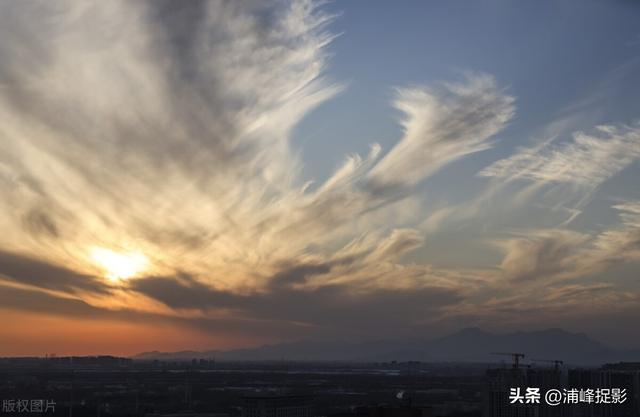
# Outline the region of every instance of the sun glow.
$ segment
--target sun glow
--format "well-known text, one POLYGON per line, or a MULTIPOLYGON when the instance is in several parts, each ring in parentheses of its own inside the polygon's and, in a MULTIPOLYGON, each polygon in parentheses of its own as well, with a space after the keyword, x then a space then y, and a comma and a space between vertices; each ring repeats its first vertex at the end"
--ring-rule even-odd
POLYGON ((106 278, 113 280, 119 280, 131 278, 137 275, 147 267, 148 261, 147 257, 140 252, 117 252, 103 248, 97 247, 91 250, 91 256, 96 263, 104 270, 106 278))

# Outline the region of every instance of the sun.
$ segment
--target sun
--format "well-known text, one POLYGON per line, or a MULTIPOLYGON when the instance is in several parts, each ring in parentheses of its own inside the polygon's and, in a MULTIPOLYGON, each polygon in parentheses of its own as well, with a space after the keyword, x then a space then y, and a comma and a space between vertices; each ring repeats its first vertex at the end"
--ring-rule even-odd
POLYGON ((91 250, 91 256, 96 263, 104 270, 106 278, 114 281, 132 278, 142 272, 148 266, 148 260, 146 256, 140 252, 135 251, 127 252, 118 252, 100 247, 96 247, 91 250))

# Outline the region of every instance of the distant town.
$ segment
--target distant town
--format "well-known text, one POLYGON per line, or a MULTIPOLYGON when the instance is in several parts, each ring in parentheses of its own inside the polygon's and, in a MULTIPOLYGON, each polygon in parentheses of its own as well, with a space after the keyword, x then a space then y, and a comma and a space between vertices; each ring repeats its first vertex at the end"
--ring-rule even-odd
POLYGON ((528 358, 517 352, 494 352, 507 360, 493 363, 431 363, 415 361, 397 361, 361 363, 337 361, 304 362, 298 361, 224 361, 200 358, 174 360, 136 359, 110 356, 30 357, 0 359, 0 398, 3 404, 2 415, 35 415, 125 417, 446 417, 491 417, 594 416, 631 417, 640 415, 640 363, 625 362, 595 367, 567 367, 563 361, 528 358), (602 404, 579 402, 552 407, 545 404, 514 401, 511 394, 521 388, 523 393, 530 387, 544 390, 590 390, 600 387, 622 389, 626 396, 623 402, 602 404))

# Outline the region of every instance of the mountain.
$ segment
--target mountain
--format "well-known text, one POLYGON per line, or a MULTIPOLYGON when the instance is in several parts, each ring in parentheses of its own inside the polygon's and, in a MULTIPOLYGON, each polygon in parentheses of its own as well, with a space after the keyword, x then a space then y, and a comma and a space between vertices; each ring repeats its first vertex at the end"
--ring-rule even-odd
POLYGON ((328 361, 403 361, 416 360, 428 362, 494 362, 502 360, 509 363, 512 359, 507 356, 496 356, 491 352, 520 352, 526 354, 525 361, 536 359, 560 359, 569 364, 597 365, 608 362, 640 360, 640 351, 623 351, 613 349, 591 339, 583 333, 572 333, 559 329, 525 332, 521 331, 507 334, 495 334, 476 328, 468 328, 447 336, 429 340, 387 340, 355 343, 342 341, 301 341, 269 345, 253 348, 218 351, 147 352, 136 355, 134 359, 188 360, 195 358, 215 358, 219 360, 257 360, 328 361))
MULTIPOLYGON (((492 355, 492 352, 517 352, 524 353, 527 359, 559 359, 578 364, 597 363, 601 361, 606 361, 614 354, 613 350, 596 341, 592 340, 582 333, 572 333, 559 329, 549 329, 541 331, 523 332, 518 332, 506 334, 493 334, 477 329, 464 329, 458 333, 433 341, 429 350, 433 359, 442 360, 449 357, 453 357, 461 361, 476 361, 487 362, 496 361, 498 356, 492 355)), ((511 359, 507 355, 502 358, 508 363, 511 359)))

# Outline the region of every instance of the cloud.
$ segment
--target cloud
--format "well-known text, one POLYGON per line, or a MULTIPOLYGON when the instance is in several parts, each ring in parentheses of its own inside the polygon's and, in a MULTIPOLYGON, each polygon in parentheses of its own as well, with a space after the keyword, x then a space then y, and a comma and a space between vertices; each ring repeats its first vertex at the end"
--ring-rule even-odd
POLYGON ((163 1, 79 3, 75 2, 3 4, 0 19, 0 217, 3 278, 9 283, 76 299, 92 308, 202 321, 207 328, 230 323, 270 321, 283 332, 287 324, 351 330, 379 321, 390 328, 412 315, 434 314, 462 298, 457 272, 438 271, 427 265, 403 265, 400 258, 423 245, 424 237, 414 224, 422 202, 413 187, 452 161, 490 146, 488 139, 500 131, 514 114, 513 101, 490 75, 471 73, 458 82, 399 89, 394 105, 404 113, 404 137, 384 155, 380 145, 372 144, 368 156, 349 155, 336 171, 313 187, 302 175, 302 162, 290 145, 291 131, 307 113, 345 88, 323 76, 328 59, 327 46, 335 36, 327 28, 333 18, 310 0, 285 2, 175 2, 163 1), (150 268, 128 282, 108 283, 91 255, 94 248, 145 254, 150 268))
POLYGON ((0 284, 0 303, 3 309, 15 310, 36 313, 90 319, 101 318, 120 315, 121 320, 125 318, 126 314, 120 313, 116 313, 103 309, 94 307, 78 298, 60 297, 47 292, 30 289, 18 288, 0 284))
MULTIPOLYGON (((515 115, 515 100, 491 75, 471 72, 455 81, 399 88, 392 106, 401 112, 402 137, 389 150, 373 143, 367 155, 350 154, 327 178, 311 181, 303 176, 303 161, 290 145, 293 128, 316 107, 346 88, 325 76, 333 17, 311 0, 283 2, 227 1, 118 1, 82 3, 71 1, 3 3, 0 7, 0 237, 0 274, 5 308, 47 314, 154 323, 165 321, 209 331, 292 338, 302 334, 375 336, 421 326, 452 314, 471 314, 508 308, 516 285, 555 285, 559 290, 542 301, 552 304, 560 297, 594 293, 585 283, 569 281, 602 271, 616 262, 638 260, 637 203, 617 204, 623 222, 599 233, 537 228, 499 241, 505 257, 495 268, 438 267, 417 260, 416 251, 434 243, 425 236, 424 213, 434 224, 463 212, 445 203, 433 214, 418 189, 436 173, 455 161, 489 148, 515 115), (108 282, 91 254, 94 249, 145 254, 149 266, 128 281, 108 282), (500 304, 488 294, 507 282, 500 304)), ((607 125, 563 143, 551 141, 500 160, 479 173, 498 182, 526 181, 540 187, 558 183, 594 188, 638 159, 638 130, 636 126, 607 125)), ((472 218, 478 205, 462 202, 472 218)))
POLYGON ((479 193, 471 200, 467 199, 455 205, 446 205, 431 213, 424 223, 427 230, 434 230, 447 223, 483 218, 499 217, 502 224, 507 217, 517 224, 536 216, 534 210, 543 209, 545 221, 541 227, 548 228, 564 227, 572 223, 592 201, 601 185, 634 164, 640 157, 640 128, 636 125, 613 124, 596 126, 587 133, 575 131, 569 140, 562 140, 562 133, 581 118, 575 115, 570 117, 563 117, 550 124, 541 135, 547 139, 529 147, 520 147, 510 156, 497 160, 477 173, 477 177, 490 179, 489 184, 478 184, 479 193))
POLYGON ((87 256, 91 246, 104 246, 119 250, 134 246, 153 255, 158 267, 176 268, 174 259, 194 265, 204 252, 220 254, 220 258, 246 258, 244 251, 261 234, 260 225, 274 215, 281 218, 299 197, 299 162, 288 146, 290 130, 313 107, 337 93, 340 87, 321 78, 326 60, 325 46, 333 37, 325 28, 331 17, 318 10, 312 1, 298 1, 274 7, 253 2, 112 2, 107 4, 80 4, 73 2, 39 5, 31 2, 3 6, 0 51, 0 107, 2 146, 0 157, 0 191, 4 205, 0 223, 6 232, 2 244, 29 253, 45 254, 48 260, 84 268, 85 273, 95 273, 87 256), (25 233, 39 238, 26 240, 25 233))
POLYGON ((521 281, 548 278, 552 276, 569 272, 573 272, 576 252, 579 248, 589 240, 588 236, 580 233, 563 230, 540 230, 538 231, 529 231, 526 236, 508 240, 503 244, 506 254, 500 266, 509 279, 521 281))
MULTIPOLYGON (((257 317, 251 318, 236 316, 228 316, 211 318, 203 317, 184 317, 140 311, 108 309, 94 306, 78 298, 62 297, 46 292, 0 285, 0 312, 17 312, 29 315, 36 315, 36 321, 30 321, 32 328, 23 330, 35 332, 25 343, 32 348, 34 338, 46 338, 47 342, 65 344, 65 334, 58 326, 52 329, 47 327, 50 323, 56 323, 55 317, 71 319, 61 324, 72 328, 67 330, 77 338, 79 343, 83 343, 81 334, 74 333, 85 327, 81 323, 88 323, 92 328, 99 324, 98 331, 93 337, 99 342, 108 342, 113 335, 109 334, 107 340, 100 340, 100 333, 108 322, 128 326, 132 325, 136 327, 126 335, 128 342, 147 345, 144 349, 157 349, 158 345, 150 344, 139 334, 143 331, 148 335, 159 329, 169 329, 169 334, 186 334, 192 336, 189 331, 203 332, 214 339, 238 339, 247 338, 257 340, 273 340, 296 337, 307 327, 291 321, 276 321, 257 317), (46 321, 41 317, 46 315, 46 321)), ((65 346, 73 355, 79 352, 78 345, 65 346)), ((140 351, 126 351, 130 348, 125 344, 118 349, 123 349, 123 354, 134 354, 140 351)), ((184 347, 193 348, 192 341, 184 340, 184 347)), ((6 325, 4 331, 12 337, 16 337, 6 325)), ((97 353, 102 354, 106 351, 97 349, 97 353)), ((12 315, 20 320, 24 317, 12 315)))
POLYGON ((495 162, 480 172, 480 176, 514 180, 524 180, 553 183, 565 183, 583 187, 596 187, 615 175, 640 158, 640 127, 632 126, 600 125, 591 134, 575 132, 571 140, 557 145, 551 140, 531 148, 522 148, 516 153, 507 158, 495 162))
POLYGON ((514 115, 514 98, 503 93, 492 77, 486 74, 468 74, 463 82, 442 84, 439 89, 422 87, 399 89, 395 103, 396 108, 404 113, 402 124, 404 131, 404 138, 375 166, 370 174, 370 180, 375 187, 383 187, 391 185, 414 185, 449 163, 465 155, 487 149, 492 145, 487 140, 501 131, 514 115))
POLYGON ((255 319, 282 323, 293 322, 314 332, 314 336, 332 334, 344 334, 345 328, 350 332, 360 332, 369 333, 376 328, 380 331, 392 331, 395 326, 405 326, 425 321, 425 317, 432 319, 441 313, 444 308, 457 303, 463 298, 458 291, 449 288, 434 286, 389 290, 374 289, 366 291, 358 290, 349 285, 333 284, 311 289, 278 288, 267 292, 254 292, 246 294, 233 294, 208 288, 190 279, 167 277, 150 277, 136 280, 132 282, 133 289, 177 309, 188 309, 196 307, 209 312, 209 317, 221 316, 222 321, 225 316, 222 312, 232 312, 231 316, 236 318, 255 319))
POLYGON ((92 276, 80 274, 72 270, 45 262, 29 257, 4 251, 0 251, 0 279, 27 286, 69 293, 78 293, 87 292, 105 295, 109 295, 109 288, 100 280, 92 276))
POLYGON ((560 229, 538 230, 530 230, 521 233, 518 237, 497 242, 506 253, 500 266, 506 280, 521 281, 541 281, 541 285, 546 285, 550 282, 564 281, 581 277, 588 277, 601 272, 614 265, 620 265, 640 260, 640 204, 636 201, 629 201, 612 206, 619 212, 622 221, 597 233, 583 233, 560 229))
POLYGON ((640 260, 640 201, 633 200, 619 203, 613 206, 619 213, 622 221, 619 226, 606 230, 598 236, 594 243, 593 255, 602 262, 606 262, 610 264, 627 261, 640 260))
POLYGON ((312 190, 301 176, 301 162, 289 147, 290 130, 312 109, 342 89, 322 76, 328 58, 325 48, 334 36, 326 28, 332 17, 307 0, 284 3, 226 2, 119 2, 83 4, 65 2, 38 6, 32 3, 5 6, 0 47, 0 110, 3 145, 0 157, 0 192, 3 197, 0 246, 43 257, 46 262, 65 264, 85 275, 101 273, 90 256, 93 247, 145 253, 155 275, 173 275, 183 270, 211 286, 234 290, 265 286, 284 277, 275 273, 281 264, 320 265, 333 261, 329 254, 368 234, 369 253, 388 235, 399 240, 399 228, 409 241, 378 249, 383 257, 417 248, 422 240, 411 227, 421 200, 409 188, 452 161, 489 146, 487 139, 502 129, 513 113, 513 99, 504 94, 490 75, 470 74, 460 82, 400 90, 395 105, 405 113, 405 136, 380 160, 381 148, 374 144, 368 156, 351 155, 331 176, 312 190), (23 40, 19 49, 9 40, 23 40))

